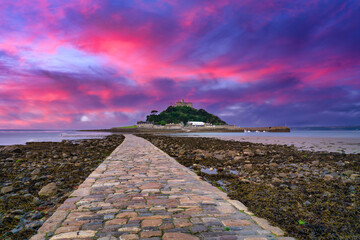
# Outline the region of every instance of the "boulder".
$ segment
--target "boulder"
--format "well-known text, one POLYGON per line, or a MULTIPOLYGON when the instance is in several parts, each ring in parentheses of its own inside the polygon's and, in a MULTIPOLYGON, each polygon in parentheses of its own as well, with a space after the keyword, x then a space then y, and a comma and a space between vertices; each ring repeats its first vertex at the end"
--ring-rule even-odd
POLYGON ((16 153, 20 153, 23 151, 18 147, 20 146, 14 145, 9 145, 11 146, 7 146, 0 148, 0 152, 9 152, 16 153))
POLYGON ((256 149, 255 152, 256 154, 262 156, 266 155, 266 152, 264 150, 260 149, 256 149))
POLYGON ((2 188, 1 189, 1 193, 4 194, 11 192, 14 190, 13 186, 7 186, 2 188))
POLYGON ((40 169, 36 169, 30 173, 32 174, 30 175, 36 175, 40 174, 40 169))
POLYGON ((273 184, 274 183, 278 183, 282 182, 279 178, 275 177, 273 178, 272 179, 273 184))
POLYGON ((245 164, 244 167, 246 169, 252 169, 252 164, 245 164))
POLYGON ((244 149, 243 152, 244 155, 250 156, 254 156, 255 155, 254 152, 249 149, 244 149))
POLYGON ((333 179, 333 176, 328 174, 326 174, 323 178, 324 181, 329 181, 333 179))
POLYGON ((50 183, 46 185, 39 191, 38 195, 41 196, 52 196, 56 194, 57 192, 57 188, 56 183, 52 182, 53 183, 50 183))
POLYGON ((214 157, 215 159, 220 160, 224 159, 225 157, 225 155, 223 154, 215 154, 214 157))
POLYGON ((285 173, 282 172, 278 174, 279 176, 285 178, 283 177, 287 177, 287 175, 289 174, 285 173))
POLYGON ((358 174, 352 174, 350 177, 351 180, 356 180, 360 178, 360 175, 358 174))
POLYGON ((268 165, 271 167, 277 168, 278 166, 278 164, 277 163, 273 163, 273 162, 268 165))
POLYGON ((347 176, 352 176, 350 175, 354 174, 354 171, 350 170, 346 170, 348 171, 344 171, 343 174, 347 176))
POLYGON ((228 152, 227 150, 227 155, 231 157, 235 157, 238 153, 238 152, 233 150, 229 150, 228 152))

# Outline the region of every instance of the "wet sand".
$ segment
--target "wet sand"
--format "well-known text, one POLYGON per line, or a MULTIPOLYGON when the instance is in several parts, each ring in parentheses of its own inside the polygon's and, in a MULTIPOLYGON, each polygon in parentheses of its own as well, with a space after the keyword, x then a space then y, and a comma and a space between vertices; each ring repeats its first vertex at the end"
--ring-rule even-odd
POLYGON ((360 153, 360 138, 331 138, 303 137, 282 137, 246 136, 206 136, 209 137, 213 137, 218 138, 224 140, 232 140, 236 141, 257 143, 270 144, 277 144, 290 146, 292 145, 296 147, 300 150, 320 151, 333 152, 337 152, 349 154, 350 153, 360 153))

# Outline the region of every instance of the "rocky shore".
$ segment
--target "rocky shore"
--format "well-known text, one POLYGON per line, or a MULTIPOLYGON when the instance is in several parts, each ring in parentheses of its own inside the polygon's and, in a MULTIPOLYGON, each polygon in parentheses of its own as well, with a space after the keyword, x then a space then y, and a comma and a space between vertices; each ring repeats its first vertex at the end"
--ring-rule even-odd
POLYGON ((0 146, 0 239, 29 239, 45 221, 57 208, 86 178, 125 138, 121 135, 112 135, 102 139, 95 139, 71 141, 53 142, 35 142, 22 145, 0 146))
POLYGON ((230 140, 248 142, 268 144, 279 144, 283 145, 294 146, 301 150, 317 151, 336 152, 349 154, 351 153, 355 154, 360 153, 360 138, 345 138, 327 137, 329 138, 321 137, 285 137, 283 136, 279 137, 273 136, 269 137, 261 136, 206 136, 209 137, 214 137, 218 138, 222 140, 230 140))
POLYGON ((295 147, 280 145, 267 145, 259 143, 228 141, 209 138, 174 137, 147 135, 140 135, 170 155, 205 179, 224 191, 231 197, 242 202, 254 213, 269 220, 274 224, 287 231, 287 235, 301 239, 360 239, 360 154, 351 154, 308 151, 300 151, 295 147))

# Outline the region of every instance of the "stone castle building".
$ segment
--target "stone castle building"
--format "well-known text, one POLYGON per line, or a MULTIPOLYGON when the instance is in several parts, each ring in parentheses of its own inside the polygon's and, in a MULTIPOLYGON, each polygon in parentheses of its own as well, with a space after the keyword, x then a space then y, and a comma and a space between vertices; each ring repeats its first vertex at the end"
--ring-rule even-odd
POLYGON ((193 108, 192 102, 184 102, 184 99, 180 99, 182 100, 178 102, 175 102, 175 107, 180 106, 185 106, 193 108))

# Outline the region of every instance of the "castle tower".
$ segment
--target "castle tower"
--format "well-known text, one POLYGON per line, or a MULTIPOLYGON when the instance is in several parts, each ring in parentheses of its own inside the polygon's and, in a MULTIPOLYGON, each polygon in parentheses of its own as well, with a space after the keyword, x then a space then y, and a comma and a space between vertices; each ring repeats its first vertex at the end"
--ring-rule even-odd
POLYGON ((175 102, 175 106, 185 106, 193 108, 192 102, 185 102, 184 99, 180 99, 182 100, 178 102, 175 102))

